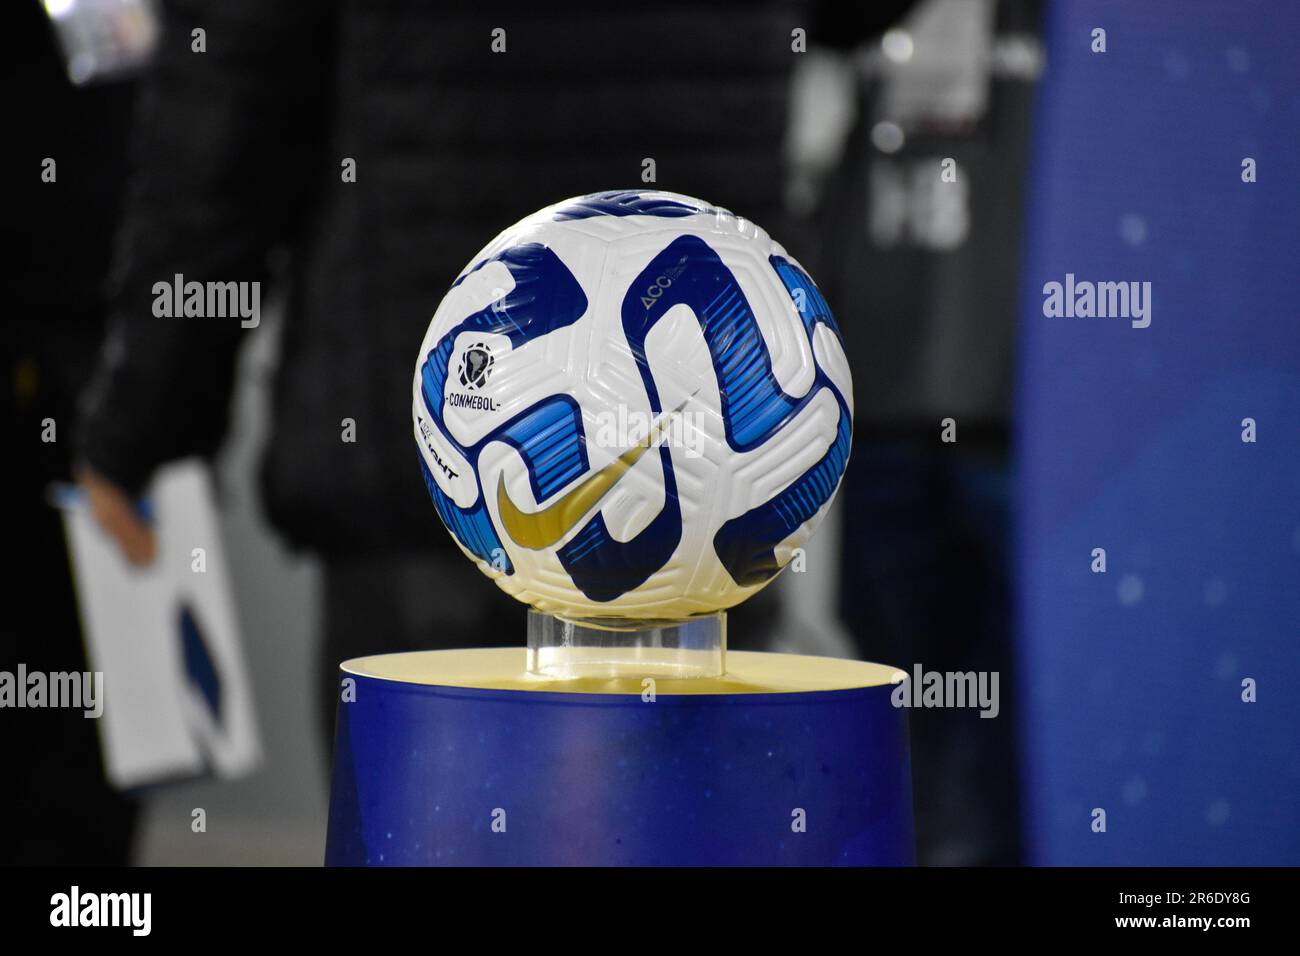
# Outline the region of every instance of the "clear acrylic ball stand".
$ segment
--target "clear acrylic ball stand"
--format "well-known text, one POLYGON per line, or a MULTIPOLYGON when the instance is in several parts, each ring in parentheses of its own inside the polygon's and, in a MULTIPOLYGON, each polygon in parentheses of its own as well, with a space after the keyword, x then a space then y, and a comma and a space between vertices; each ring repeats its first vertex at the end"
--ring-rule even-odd
POLYGON ((725 611, 681 621, 622 621, 570 620, 529 609, 527 631, 527 666, 530 673, 552 679, 649 677, 664 678, 721 677, 725 671, 726 615, 725 611))

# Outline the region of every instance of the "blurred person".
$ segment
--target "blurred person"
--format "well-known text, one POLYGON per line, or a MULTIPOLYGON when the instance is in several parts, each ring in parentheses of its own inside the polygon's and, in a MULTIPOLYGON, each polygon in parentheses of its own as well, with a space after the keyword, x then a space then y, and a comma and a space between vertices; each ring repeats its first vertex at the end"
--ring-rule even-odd
POLYGON ((856 407, 853 455, 841 489, 845 518, 840 608, 860 656, 926 672, 998 672, 1000 713, 984 720, 975 709, 914 709, 910 715, 919 863, 993 866, 1021 861, 1016 758, 1010 548, 1012 514, 1011 395, 1023 185, 1034 79, 1040 67, 1037 2, 927 0, 863 54, 858 116, 838 171, 823 189, 823 287, 842 314, 840 324, 854 375, 856 407))
MULTIPOLYGON (((31 673, 80 673, 88 670, 60 514, 46 501, 50 483, 72 480, 71 437, 77 394, 93 369, 104 326, 105 292, 113 229, 123 181, 133 86, 123 81, 87 88, 71 86, 48 22, 37 3, 19 3, 6 10, 3 36, 4 88, 10 92, 10 118, 3 162, 9 204, 1 225, 6 253, 3 409, 7 434, 4 490, 8 512, 6 530, 14 547, 4 573, 5 603, 0 631, 0 670, 14 676, 20 663, 31 673), (42 181, 42 162, 55 159, 55 181, 42 181)), ((96 721, 76 708, 6 708, 0 711, 0 750, 7 764, 0 792, 0 865, 123 865, 128 863, 138 814, 134 796, 115 792, 105 780, 96 721)))
MULTIPOLYGON (((525 613, 463 557, 440 525, 421 482, 410 426, 410 382, 418 345, 430 314, 455 275, 490 237, 525 214, 569 196, 630 185, 675 190, 726 206, 782 235, 783 151, 794 28, 804 27, 812 43, 849 46, 896 17, 905 4, 812 8, 784 3, 658 4, 649 8, 570 3, 435 7, 409 0, 297 4, 270 0, 178 0, 170 4, 156 68, 145 86, 135 132, 134 178, 122 225, 111 329, 97 374, 86 392, 79 441, 82 480, 99 519, 133 561, 149 561, 154 542, 131 505, 157 467, 172 458, 215 452, 225 432, 236 349, 247 334, 238 318, 158 318, 152 313, 155 282, 261 282, 270 278, 268 253, 288 246, 288 305, 263 482, 267 515, 291 544, 320 554, 324 565, 322 725, 331 726, 339 660, 378 652, 523 643, 525 613), (654 161, 655 177, 641 181, 646 159, 654 161)), ((733 612, 732 636, 758 643, 774 618, 766 591, 733 612)))

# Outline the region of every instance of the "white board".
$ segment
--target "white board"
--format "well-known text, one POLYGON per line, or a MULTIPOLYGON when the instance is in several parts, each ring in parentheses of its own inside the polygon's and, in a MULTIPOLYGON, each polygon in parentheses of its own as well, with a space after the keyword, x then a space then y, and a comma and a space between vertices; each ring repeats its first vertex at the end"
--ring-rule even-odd
POLYGON ((98 720, 107 774, 112 785, 123 789, 209 773, 231 778, 251 772, 261 760, 261 745, 209 475, 202 463, 187 461, 161 468, 141 506, 153 521, 157 542, 155 561, 144 569, 131 566, 94 520, 79 493, 63 487, 55 492, 69 542, 80 615, 91 669, 103 673, 104 712, 98 720), (196 549, 202 549, 203 570, 198 570, 196 549))

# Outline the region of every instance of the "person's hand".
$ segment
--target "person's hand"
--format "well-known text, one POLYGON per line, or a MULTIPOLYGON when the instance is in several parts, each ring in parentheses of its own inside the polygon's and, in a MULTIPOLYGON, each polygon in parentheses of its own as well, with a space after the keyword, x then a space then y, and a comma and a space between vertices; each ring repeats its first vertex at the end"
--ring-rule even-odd
POLYGON ((93 516, 101 528, 114 539, 127 561, 138 566, 152 562, 156 552, 156 540, 152 527, 139 516, 130 497, 112 482, 86 466, 78 468, 76 478, 85 495, 93 516))

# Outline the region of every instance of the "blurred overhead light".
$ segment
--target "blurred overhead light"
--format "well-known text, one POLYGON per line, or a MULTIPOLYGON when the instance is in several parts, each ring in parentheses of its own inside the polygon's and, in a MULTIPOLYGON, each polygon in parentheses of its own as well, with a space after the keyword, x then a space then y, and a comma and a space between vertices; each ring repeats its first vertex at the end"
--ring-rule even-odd
POLYGON ((885 120, 876 123, 873 127, 871 133, 871 139, 874 146, 884 153, 895 153, 904 146, 905 138, 902 128, 896 123, 885 120))
POLYGON ((899 29, 893 29, 886 32, 883 36, 881 42, 883 52, 888 59, 896 63, 903 63, 908 61, 912 58, 914 50, 913 40, 909 32, 899 29))

